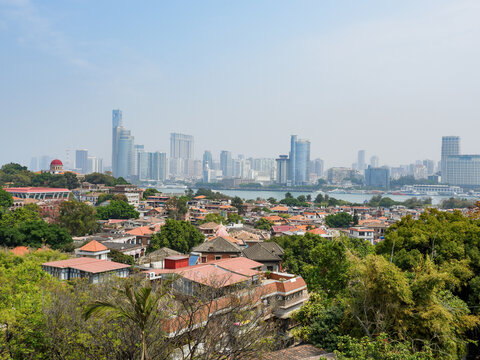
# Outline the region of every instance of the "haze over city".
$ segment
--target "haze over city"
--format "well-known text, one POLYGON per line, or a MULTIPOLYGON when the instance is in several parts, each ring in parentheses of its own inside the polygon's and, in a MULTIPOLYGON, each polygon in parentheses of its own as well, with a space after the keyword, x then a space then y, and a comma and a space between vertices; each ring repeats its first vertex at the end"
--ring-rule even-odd
POLYGON ((111 156, 111 110, 122 108, 125 126, 131 130, 136 141, 152 151, 168 152, 171 131, 195 136, 195 158, 200 159, 204 150, 211 150, 216 158, 222 149, 254 157, 275 157, 288 151, 290 134, 311 140, 311 158, 323 158, 327 166, 351 166, 359 149, 365 149, 368 157, 378 154, 381 164, 396 165, 426 158, 439 161, 442 134, 462 136, 462 153, 478 153, 479 74, 480 3, 472 1, 404 1, 393 4, 379 1, 313 1, 237 2, 127 3, 114 2, 0 1, 0 40, 3 46, 0 61, 0 117, 2 125, 0 163, 15 161, 28 165, 31 156, 49 155, 64 158, 66 149, 86 148, 109 163, 111 156))

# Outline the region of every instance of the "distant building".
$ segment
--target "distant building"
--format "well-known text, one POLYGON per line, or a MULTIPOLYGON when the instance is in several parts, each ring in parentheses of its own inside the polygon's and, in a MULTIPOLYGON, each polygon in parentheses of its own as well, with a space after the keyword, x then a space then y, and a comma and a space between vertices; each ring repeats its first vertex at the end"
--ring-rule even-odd
POLYGON ((378 168, 379 166, 379 157, 375 155, 370 158, 370 166, 373 168, 378 168))
POLYGON ((364 171, 366 167, 365 158, 365 150, 360 150, 358 151, 357 160, 357 170, 362 171, 364 171))
POLYGON ((177 133, 171 133, 170 138, 170 157, 174 159, 194 159, 194 136, 177 133))
POLYGON ((202 169, 204 172, 207 168, 208 165, 208 169, 213 169, 213 160, 212 155, 210 151, 206 150, 203 155, 202 165, 202 169))
POLYGON ((313 165, 311 171, 312 172, 318 177, 322 177, 324 172, 324 161, 321 159, 318 158, 313 161, 313 165))
POLYGON ((460 136, 444 136, 442 137, 441 160, 441 168, 442 180, 448 171, 447 166, 447 158, 452 155, 456 156, 460 154, 460 136))
POLYGON ((390 176, 389 169, 385 167, 380 168, 376 168, 369 166, 365 171, 365 182, 366 186, 373 187, 378 187, 386 189, 390 188, 390 176))
POLYGON ((84 149, 80 149, 82 150, 76 150, 75 163, 75 167, 77 171, 83 174, 87 174, 88 172, 88 150, 84 149))
POLYGON ((118 156, 118 141, 120 129, 119 128, 123 126, 123 116, 122 111, 117 109, 118 110, 112 110, 112 171, 115 177, 117 176, 118 156))
POLYGON ((450 155, 445 160, 445 171, 442 171, 442 183, 469 188, 476 187, 480 187, 480 155, 450 155))
POLYGON ((277 164, 276 179, 276 183, 286 185, 288 181, 289 177, 289 162, 288 155, 280 155, 276 160, 277 164))
POLYGON ((330 184, 340 184, 345 181, 344 180, 348 178, 348 179, 352 177, 355 173, 353 169, 344 167, 331 167, 327 172, 327 179, 330 184))
POLYGON ((220 152, 220 168, 222 171, 224 179, 225 178, 229 178, 233 177, 233 165, 231 152, 225 150, 220 152))
POLYGON ((54 159, 50 164, 50 173, 53 174, 58 174, 63 173, 64 169, 63 168, 63 162, 58 159, 54 159))
POLYGON ((293 185, 303 185, 308 183, 309 176, 310 170, 310 141, 306 140, 298 139, 297 135, 291 135, 291 144, 289 164, 290 180, 293 185))

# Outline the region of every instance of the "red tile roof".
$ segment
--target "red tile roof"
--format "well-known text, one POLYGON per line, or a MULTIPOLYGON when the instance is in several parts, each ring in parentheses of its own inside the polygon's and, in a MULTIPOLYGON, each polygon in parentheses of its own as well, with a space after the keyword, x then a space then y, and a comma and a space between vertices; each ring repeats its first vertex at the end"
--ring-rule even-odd
POLYGON ((95 240, 93 240, 88 243, 80 248, 80 250, 90 252, 96 252, 108 250, 108 248, 102 244, 95 240))
POLYGON ((17 188, 11 187, 13 188, 4 188, 4 190, 8 192, 25 193, 35 193, 54 192, 70 192, 70 190, 65 188, 57 188, 37 187, 15 187, 17 188))
POLYGON ((79 258, 74 258, 66 260, 55 261, 44 263, 41 265, 46 266, 61 268, 72 268, 77 269, 81 271, 92 273, 98 273, 111 271, 120 269, 129 268, 130 266, 128 265, 110 261, 108 260, 101 260, 93 258, 83 257, 79 258))

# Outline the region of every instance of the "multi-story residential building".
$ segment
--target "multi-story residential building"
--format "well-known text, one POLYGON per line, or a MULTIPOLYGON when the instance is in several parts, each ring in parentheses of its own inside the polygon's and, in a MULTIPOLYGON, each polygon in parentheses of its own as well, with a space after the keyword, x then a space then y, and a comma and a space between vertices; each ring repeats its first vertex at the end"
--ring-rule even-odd
POLYGON ((442 171, 442 182, 451 185, 456 185, 467 188, 476 187, 480 186, 480 155, 450 155, 444 160, 445 167, 445 171, 442 171))
POLYGON ((359 150, 357 156, 357 170, 362 171, 364 171, 366 167, 365 158, 365 150, 359 150))
POLYGON ((365 182, 366 186, 375 187, 380 187, 386 189, 390 188, 390 178, 389 169, 386 167, 378 168, 374 168, 370 166, 365 170, 365 182))
POLYGON ((351 238, 355 238, 362 239, 368 241, 373 245, 374 244, 375 234, 375 230, 370 228, 356 227, 351 227, 349 230, 349 237, 351 238))
POLYGON ((452 155, 457 156, 455 155, 460 155, 460 137, 456 136, 442 136, 441 163, 441 172, 442 178, 445 176, 448 170, 446 161, 448 157, 452 155))
POLYGON ((233 177, 233 168, 232 155, 230 151, 223 150, 225 151, 221 151, 220 158, 220 168, 222 171, 224 179, 225 178, 229 178, 233 177))
POLYGON ((116 158, 117 161, 116 166, 116 172, 115 176, 118 177, 129 178, 133 174, 134 158, 134 138, 131 134, 131 130, 127 130, 122 127, 117 127, 117 137, 118 135, 117 148, 118 150, 116 158))
POLYGON ((287 184, 287 183, 289 179, 289 160, 288 155, 281 155, 276 159, 277 165, 276 178, 276 182, 279 184, 287 184))
POLYGON ((194 136, 177 133, 170 133, 170 157, 174 159, 194 159, 194 136))
POLYGON ((88 172, 88 150, 86 149, 82 149, 80 150, 76 150, 75 163, 75 167, 79 172, 83 174, 87 174, 88 172))
POLYGON ((347 178, 351 178, 354 174, 355 173, 353 169, 344 167, 333 167, 327 170, 327 179, 330 184, 341 184, 347 178))
POLYGON ((208 169, 213 169, 213 160, 211 152, 212 151, 206 150, 203 155, 202 166, 202 171, 205 171, 207 168, 208 165, 208 169))

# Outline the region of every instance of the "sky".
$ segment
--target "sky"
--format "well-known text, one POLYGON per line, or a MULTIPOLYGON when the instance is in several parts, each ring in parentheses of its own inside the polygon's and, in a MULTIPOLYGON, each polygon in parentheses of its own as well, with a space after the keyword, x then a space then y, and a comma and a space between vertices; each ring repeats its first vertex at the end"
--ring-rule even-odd
POLYGON ((480 153, 479 132, 480 90, 480 2, 467 0, 362 1, 332 0, 153 1, 91 0, 0 0, 0 163, 19 162, 28 165, 32 156, 50 155, 64 160, 67 150, 88 149, 90 154, 102 157, 107 166, 111 160, 111 110, 123 110, 124 126, 132 131, 136 144, 144 144, 146 150, 169 152, 169 134, 175 131, 195 136, 195 157, 199 159, 207 148, 217 158, 222 149, 253 157, 274 157, 288 153, 291 133, 311 141, 311 158, 322 158, 327 166, 351 166, 359 149, 366 149, 366 158, 377 154, 381 163, 395 166, 423 159, 440 160, 441 135, 457 135, 462 138, 462 153, 480 153))

